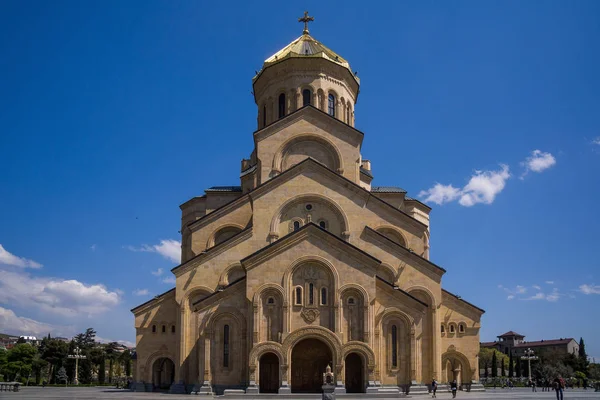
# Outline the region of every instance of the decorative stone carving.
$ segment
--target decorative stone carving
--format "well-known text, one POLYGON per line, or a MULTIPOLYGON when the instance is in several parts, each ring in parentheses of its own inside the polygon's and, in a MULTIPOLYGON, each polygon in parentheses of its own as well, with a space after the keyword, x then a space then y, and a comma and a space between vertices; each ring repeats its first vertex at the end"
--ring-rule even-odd
POLYGON ((316 308, 305 308, 301 311, 300 315, 307 323, 312 324, 319 317, 320 313, 318 309, 316 308))

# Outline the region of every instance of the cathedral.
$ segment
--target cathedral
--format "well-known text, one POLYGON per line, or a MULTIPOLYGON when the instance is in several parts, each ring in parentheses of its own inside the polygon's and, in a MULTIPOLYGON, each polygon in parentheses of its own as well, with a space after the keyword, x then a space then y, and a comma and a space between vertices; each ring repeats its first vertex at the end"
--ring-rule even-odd
POLYGON ((257 106, 257 129, 253 132, 254 146, 248 159, 241 160, 240 186, 214 186, 181 205, 181 264, 171 270, 177 280, 174 288, 131 310, 135 317, 137 359, 134 367, 135 390, 201 394, 320 393, 326 367, 331 366, 336 393, 368 393, 373 397, 398 393, 425 393, 433 378, 442 384, 456 379, 459 385, 475 386, 479 379, 478 362, 480 320, 484 310, 441 288, 441 282, 446 270, 430 260, 430 207, 407 195, 405 190, 396 186, 373 186, 372 163, 360 154, 365 134, 355 127, 355 110, 361 81, 345 59, 309 35, 309 16, 305 12, 303 34, 266 60, 252 81, 254 99, 257 106))

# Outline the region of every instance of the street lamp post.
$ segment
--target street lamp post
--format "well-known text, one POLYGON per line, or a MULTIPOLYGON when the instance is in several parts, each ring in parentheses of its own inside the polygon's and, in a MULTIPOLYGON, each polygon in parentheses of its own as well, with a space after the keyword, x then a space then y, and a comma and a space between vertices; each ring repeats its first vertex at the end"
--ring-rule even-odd
POLYGON ((536 359, 537 361, 538 357, 534 355, 534 351, 529 348, 528 348, 521 357, 522 360, 527 360, 528 362, 528 374, 530 382, 531 380, 531 361, 536 359))
POLYGON ((75 359, 76 364, 74 380, 74 385, 78 385, 78 363, 79 359, 84 359, 88 358, 86 356, 81 354, 81 349, 77 346, 74 350, 74 354, 68 355, 68 358, 75 359))

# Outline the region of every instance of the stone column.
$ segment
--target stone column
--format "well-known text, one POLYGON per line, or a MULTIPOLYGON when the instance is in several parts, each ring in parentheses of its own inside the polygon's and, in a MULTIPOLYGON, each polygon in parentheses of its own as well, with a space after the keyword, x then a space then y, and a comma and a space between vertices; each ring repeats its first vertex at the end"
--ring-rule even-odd
POLYGON ((369 306, 368 304, 364 306, 363 311, 363 340, 366 344, 370 342, 369 321, 369 306))
POLYGON ((289 384, 290 380, 289 379, 289 365, 287 364, 282 364, 281 366, 280 364, 280 369, 281 385, 278 391, 279 394, 291 394, 291 388, 289 384))
POLYGON ((296 101, 295 104, 295 110, 296 110, 300 109, 303 105, 303 101, 300 88, 297 88, 295 94, 296 101))
POLYGON ((432 306, 432 335, 433 349, 432 353, 433 363, 432 368, 434 377, 438 380, 440 379, 441 367, 441 357, 440 353, 441 341, 440 324, 438 318, 437 307, 432 306))
POLYGON ((253 304, 253 323, 254 323, 252 339, 252 344, 254 345, 260 341, 260 320, 259 305, 257 304, 253 304))
POLYGON ((296 99, 296 89, 290 89, 287 96, 288 96, 287 102, 288 108, 287 106, 286 116, 294 111, 295 111, 296 99))
POLYGON ((316 108, 318 108, 318 99, 317 92, 315 91, 313 91, 312 96, 312 101, 311 105, 315 107, 316 108))
POLYGON ((204 371, 203 382, 201 387, 197 394, 209 395, 213 395, 212 388, 211 360, 211 342, 210 338, 212 334, 212 331, 206 330, 204 336, 204 371))
POLYGON ((410 354, 410 376, 411 384, 417 384, 417 379, 416 375, 417 369, 417 360, 416 356, 417 350, 417 345, 415 336, 414 327, 410 331, 410 347, 411 345, 410 354))

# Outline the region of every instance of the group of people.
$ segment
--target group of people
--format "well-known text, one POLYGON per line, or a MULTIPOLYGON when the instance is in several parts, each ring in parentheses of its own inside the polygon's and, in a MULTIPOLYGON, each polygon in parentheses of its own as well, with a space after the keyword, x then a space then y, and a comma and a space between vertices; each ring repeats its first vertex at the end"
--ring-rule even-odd
MULTIPOLYGON (((456 380, 453 380, 450 384, 450 389, 452 393, 452 397, 456 399, 456 394, 458 389, 458 385, 456 380)), ((436 394, 438 387, 438 383, 434 377, 431 384, 432 398, 437 398, 436 394)))

